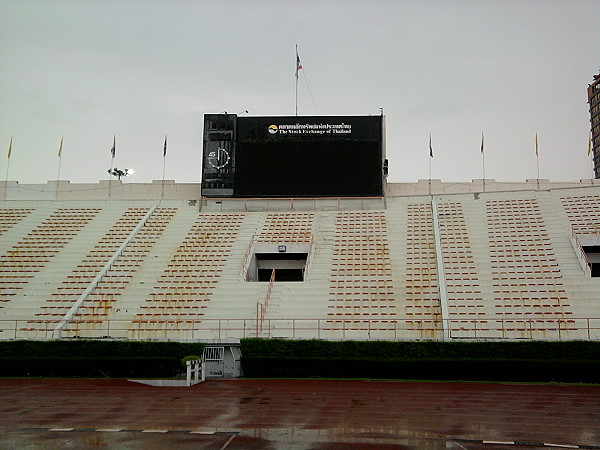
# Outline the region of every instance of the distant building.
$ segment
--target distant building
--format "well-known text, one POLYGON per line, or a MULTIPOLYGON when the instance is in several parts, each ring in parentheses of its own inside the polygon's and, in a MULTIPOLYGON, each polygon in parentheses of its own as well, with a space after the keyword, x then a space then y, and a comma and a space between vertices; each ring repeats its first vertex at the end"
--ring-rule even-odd
POLYGON ((592 148, 594 164, 594 174, 595 178, 600 179, 600 74, 594 76, 594 82, 588 86, 588 102, 590 106, 590 116, 592 140, 592 148))

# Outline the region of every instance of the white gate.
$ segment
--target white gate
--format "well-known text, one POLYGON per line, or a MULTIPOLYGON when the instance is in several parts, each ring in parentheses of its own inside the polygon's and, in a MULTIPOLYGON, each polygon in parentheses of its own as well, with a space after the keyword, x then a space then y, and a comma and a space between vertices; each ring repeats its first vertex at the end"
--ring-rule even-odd
POLYGON ((210 347, 206 346, 204 350, 203 355, 204 364, 206 377, 216 378, 217 377, 223 377, 224 373, 224 347, 210 347))

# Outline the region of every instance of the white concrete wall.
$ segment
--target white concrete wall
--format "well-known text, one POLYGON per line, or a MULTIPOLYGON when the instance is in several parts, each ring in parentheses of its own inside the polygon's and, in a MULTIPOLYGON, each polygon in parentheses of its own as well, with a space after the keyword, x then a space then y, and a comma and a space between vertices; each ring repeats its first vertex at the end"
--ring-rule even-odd
POLYGON ((600 179, 584 179, 577 182, 552 182, 547 179, 529 179, 524 182, 498 182, 494 179, 476 179, 469 182, 443 182, 439 179, 425 180, 421 179, 416 183, 387 183, 386 196, 391 197, 436 194, 450 194, 473 193, 514 191, 533 190, 544 190, 593 186, 600 186, 600 179))
POLYGON ((55 181, 51 180, 44 184, 21 184, 15 181, 0 182, 0 199, 5 200, 144 200, 175 199, 198 200, 200 196, 200 183, 176 183, 172 180, 165 180, 163 185, 162 180, 155 180, 151 183, 129 183, 117 180, 101 180, 97 183, 81 183, 73 184, 65 180, 55 181))
MULTIPOLYGON (((131 183, 115 180, 101 180, 97 183, 71 183, 66 180, 51 180, 44 184, 21 184, 17 181, 0 182, 0 200, 126 200, 173 199, 200 200, 201 183, 177 183, 173 180, 154 180, 150 183, 131 183)), ((415 183, 387 183, 386 188, 386 197, 450 194, 536 190, 546 190, 595 186, 600 186, 600 179, 587 179, 576 182, 552 182, 546 179, 529 179, 522 183, 512 182, 498 182, 493 179, 476 179, 469 182, 443 182, 439 179, 420 180, 415 183)), ((203 199, 203 210, 219 211, 271 211, 280 210, 284 211, 323 210, 381 209, 380 201, 373 199, 328 198, 319 199, 203 199)))

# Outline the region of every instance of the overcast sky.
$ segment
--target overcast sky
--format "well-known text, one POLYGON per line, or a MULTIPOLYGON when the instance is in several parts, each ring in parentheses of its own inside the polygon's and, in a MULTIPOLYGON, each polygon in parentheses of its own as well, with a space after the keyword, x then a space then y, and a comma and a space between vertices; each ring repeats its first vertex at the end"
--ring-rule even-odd
POLYGON ((321 0, 317 1, 87 0, 0 0, 0 180, 6 178, 8 145, 12 135, 13 143, 8 178, 25 184, 57 179, 59 142, 64 135, 60 178, 80 183, 108 179, 113 134, 116 138, 115 167, 136 169, 127 182, 145 182, 162 179, 164 136, 169 135, 165 178, 183 182, 200 182, 203 114, 225 111, 235 114, 247 109, 251 115, 294 115, 295 44, 302 62, 298 91, 299 115, 376 115, 384 107, 391 182, 412 182, 429 177, 429 133, 433 144, 432 177, 451 182, 482 178, 481 133, 485 135, 485 177, 507 182, 536 178, 535 133, 539 136, 540 176, 557 182, 592 178, 591 159, 586 156, 590 126, 586 89, 600 69, 600 0, 370 1, 321 0))

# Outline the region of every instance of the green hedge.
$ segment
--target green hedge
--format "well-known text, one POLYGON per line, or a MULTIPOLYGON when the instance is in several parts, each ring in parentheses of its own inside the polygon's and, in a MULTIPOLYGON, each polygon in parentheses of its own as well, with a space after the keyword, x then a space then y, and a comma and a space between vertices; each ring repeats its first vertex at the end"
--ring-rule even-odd
POLYGON ((530 341, 458 342, 426 341, 332 341, 310 340, 258 339, 242 339, 241 344, 242 354, 248 356, 348 358, 378 357, 397 358, 422 358, 517 359, 533 359, 538 360, 555 359, 578 360, 597 359, 600 354, 600 342, 588 341, 530 341))
POLYGON ((56 377, 108 377, 115 378, 138 377, 142 378, 175 377, 181 370, 180 358, 172 357, 57 357, 53 358, 43 357, 30 358, 8 357, 0 357, 0 376, 25 377, 31 376, 56 377))
POLYGON ((549 342, 528 341, 524 342, 440 342, 428 341, 410 342, 306 341, 246 339, 241 342, 243 372, 246 377, 268 377, 299 378, 314 377, 446 380, 518 381, 600 382, 600 343, 587 341, 549 342))
POLYGON ((77 340, 31 341, 20 340, 14 341, 0 341, 0 356, 18 356, 23 357, 46 356, 108 356, 112 357, 157 356, 172 356, 182 358, 190 354, 202 354, 204 344, 198 343, 165 342, 151 341, 120 341, 98 340, 77 340))
POLYGON ((202 354, 204 347, 202 343, 157 342, 129 341, 58 340, 56 341, 12 341, 0 342, 0 376, 45 376, 68 377, 141 377, 151 378, 176 376, 181 371, 181 358, 191 354, 202 354))

